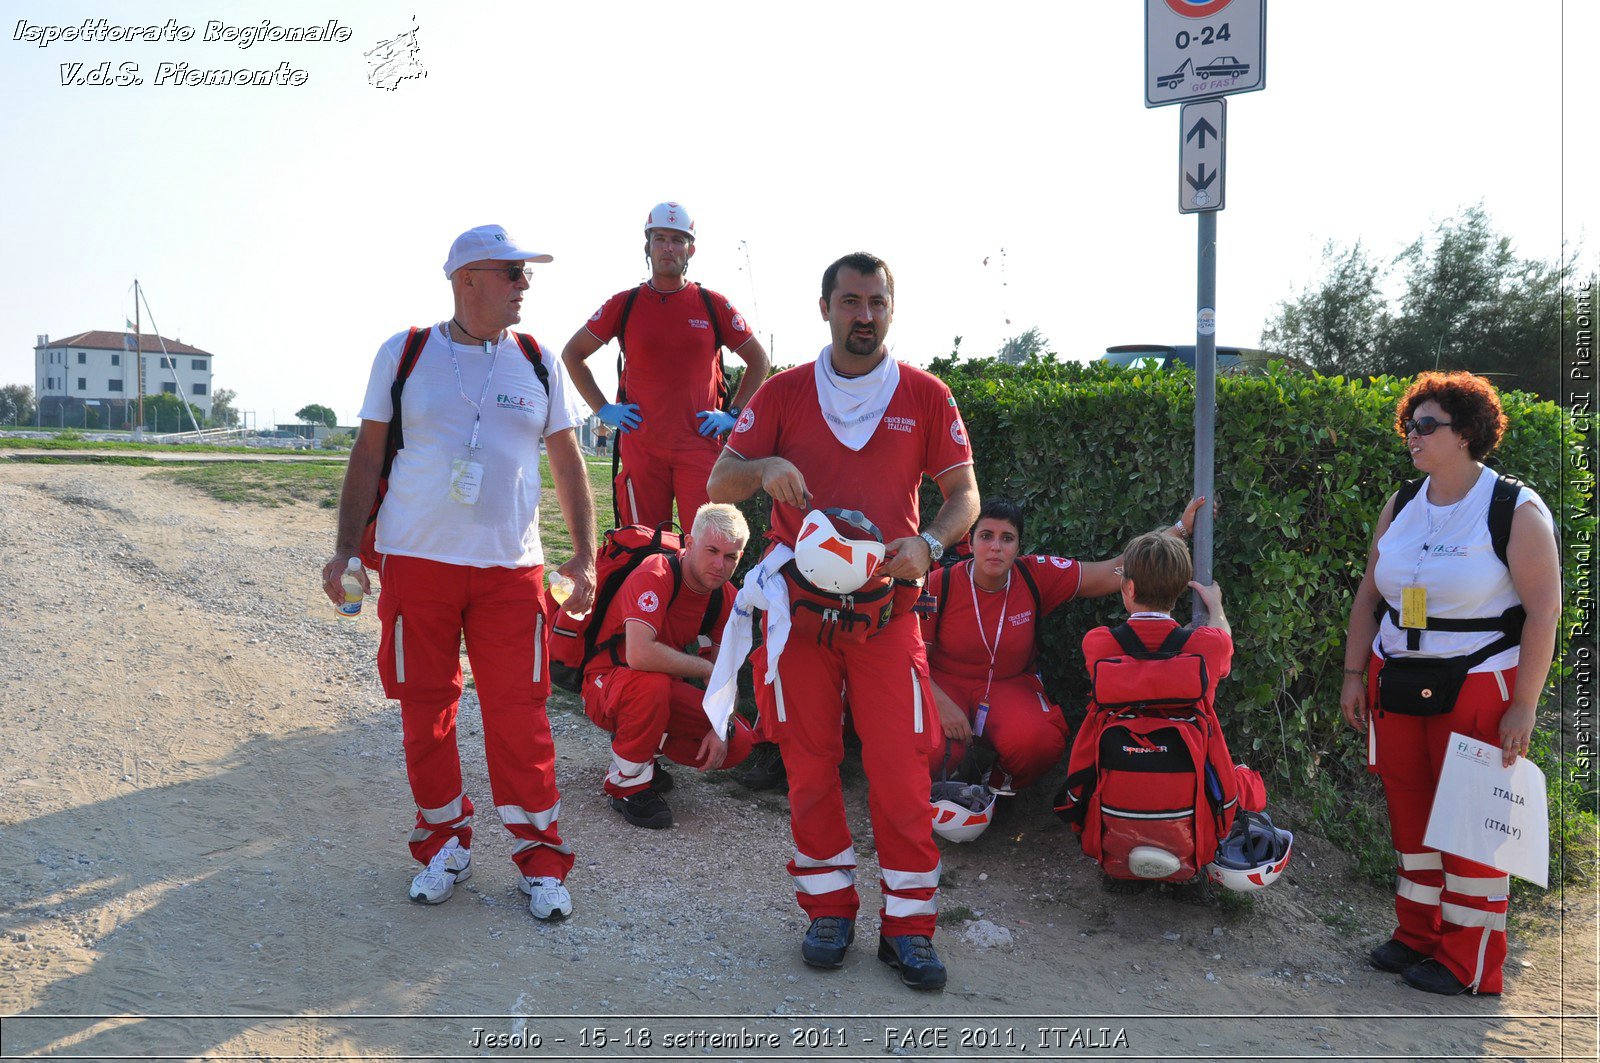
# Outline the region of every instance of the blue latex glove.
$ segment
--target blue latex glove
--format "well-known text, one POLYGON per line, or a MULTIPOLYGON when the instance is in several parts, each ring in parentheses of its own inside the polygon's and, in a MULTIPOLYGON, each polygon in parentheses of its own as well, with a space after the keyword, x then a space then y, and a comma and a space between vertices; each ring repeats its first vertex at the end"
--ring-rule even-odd
POLYGON ((698 431, 701 436, 722 435, 726 434, 734 428, 737 420, 730 414, 721 410, 706 410, 696 414, 702 423, 698 431))
POLYGON ((631 403, 612 403, 602 406, 596 413, 601 421, 610 427, 624 433, 638 427, 642 421, 638 405, 631 403))

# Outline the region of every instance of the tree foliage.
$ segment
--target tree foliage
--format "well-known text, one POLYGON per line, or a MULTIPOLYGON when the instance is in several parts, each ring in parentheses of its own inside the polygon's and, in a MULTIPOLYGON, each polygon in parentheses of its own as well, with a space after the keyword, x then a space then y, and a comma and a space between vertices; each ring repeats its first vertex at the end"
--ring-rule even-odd
POLYGON ((215 427, 233 427, 239 424, 240 414, 234 404, 237 397, 235 389, 219 388, 213 392, 210 422, 215 427))
POLYGON ((17 384, 11 384, 0 387, 0 424, 15 425, 30 425, 35 420, 36 408, 32 386, 17 384))
POLYGON ((321 424, 330 428, 337 426, 337 416, 333 410, 325 405, 313 403, 301 408, 295 415, 299 420, 311 424, 321 424))
POLYGON ((1576 314, 1570 299, 1563 300, 1561 279, 1577 260, 1519 258, 1509 238, 1498 232, 1481 204, 1466 209, 1418 237, 1385 266, 1375 262, 1359 242, 1348 248, 1325 246, 1321 276, 1295 298, 1281 303, 1262 331, 1262 346, 1301 358, 1324 373, 1360 376, 1387 374, 1407 376, 1429 369, 1464 369, 1491 376, 1502 390, 1521 389, 1558 399, 1561 321, 1576 314), (1382 292, 1391 281, 1398 281, 1399 296, 1392 305, 1382 292))
MULTIPOLYGON (((998 349, 996 356, 1000 362, 1011 365, 1019 365, 1036 355, 1048 353, 1048 341, 1037 327, 1031 327, 1023 333, 1006 339, 998 349)), ((961 339, 957 336, 957 348, 961 339)))
POLYGON ((202 411, 192 403, 188 403, 175 394, 164 392, 160 394, 145 396, 143 403, 144 409, 144 426, 152 431, 166 433, 186 431, 203 422, 204 416, 202 411))

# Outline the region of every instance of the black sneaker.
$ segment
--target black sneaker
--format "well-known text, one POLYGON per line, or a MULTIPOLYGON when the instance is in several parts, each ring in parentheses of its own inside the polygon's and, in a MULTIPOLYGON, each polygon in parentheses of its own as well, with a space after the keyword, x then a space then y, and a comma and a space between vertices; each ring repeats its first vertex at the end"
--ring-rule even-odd
POLYGON ((623 798, 609 797, 610 806, 621 814, 626 821, 633 825, 649 829, 663 829, 673 826, 673 816, 669 806, 655 789, 649 787, 623 798))
POLYGON ((754 790, 787 789, 786 769, 777 743, 757 743, 748 758, 734 771, 735 780, 747 788, 754 790))
POLYGON ((1368 958, 1372 966, 1380 970, 1395 973, 1400 973, 1429 958, 1428 954, 1415 949, 1392 938, 1370 951, 1368 958))
POLYGON ((942 989, 946 984, 947 972, 927 936, 919 935, 880 936, 878 958, 898 970, 902 982, 912 988, 922 990, 942 989))
POLYGON ((855 919, 844 917, 818 917, 811 922, 802 943, 802 958, 807 965, 825 969, 836 969, 843 966, 846 950, 853 941, 855 919))
MULTIPOLYGON (((1470 987, 1459 980, 1450 969, 1436 959, 1427 958, 1401 972, 1401 977, 1407 984, 1422 991, 1443 995, 1459 995, 1467 991, 1470 987)), ((1498 993, 1479 993, 1485 996, 1498 996, 1498 993)))
POLYGON ((668 773, 661 759, 657 757, 654 762, 653 776, 651 786, 658 794, 664 794, 672 790, 675 784, 673 777, 668 773))

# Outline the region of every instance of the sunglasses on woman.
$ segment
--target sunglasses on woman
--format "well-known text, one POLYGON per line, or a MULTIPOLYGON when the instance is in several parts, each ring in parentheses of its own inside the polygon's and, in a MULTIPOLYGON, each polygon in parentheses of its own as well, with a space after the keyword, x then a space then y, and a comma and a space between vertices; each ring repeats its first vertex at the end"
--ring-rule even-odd
POLYGON ((1428 436, 1432 434, 1439 428, 1452 426, 1454 422, 1442 422, 1430 416, 1425 416, 1420 418, 1403 420, 1402 427, 1407 435, 1414 432, 1421 436, 1428 436))

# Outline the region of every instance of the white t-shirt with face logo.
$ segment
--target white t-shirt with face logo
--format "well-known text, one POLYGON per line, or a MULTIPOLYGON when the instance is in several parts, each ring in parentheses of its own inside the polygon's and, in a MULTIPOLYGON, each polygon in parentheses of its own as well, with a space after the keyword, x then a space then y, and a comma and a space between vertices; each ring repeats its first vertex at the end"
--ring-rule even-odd
MULTIPOLYGON (((561 360, 540 345, 550 384, 549 397, 518 344, 509 334, 488 354, 481 344, 450 343, 435 325, 402 391, 403 448, 396 456, 376 528, 377 551, 475 567, 530 567, 544 562, 538 527, 540 496, 539 454, 542 438, 577 425, 582 420, 573 403, 574 390, 561 360), (475 505, 451 501, 452 463, 466 460, 479 396, 483 413, 473 460, 483 468, 475 505), (459 386, 451 353, 460 371, 459 386)), ((393 415, 390 392, 408 333, 402 331, 383 344, 375 359, 359 417, 387 423, 393 415)))
MULTIPOLYGON (((1507 568, 1494 553, 1488 522, 1488 509, 1497 474, 1486 467, 1466 496, 1454 506, 1435 506, 1426 501, 1431 476, 1377 542, 1378 556, 1374 576, 1377 588, 1391 608, 1400 609, 1403 588, 1417 581, 1426 589, 1426 615, 1442 619, 1495 617, 1519 602, 1507 568)), ((1422 631, 1418 651, 1407 650, 1407 633, 1385 615, 1373 648, 1386 656, 1462 656, 1475 652, 1502 637, 1498 631, 1470 632, 1422 631)), ((1476 673, 1514 668, 1519 659, 1519 646, 1500 652, 1472 669, 1476 673)), ((1533 504, 1549 518, 1548 506, 1531 488, 1524 486, 1517 498, 1517 507, 1533 504)))

